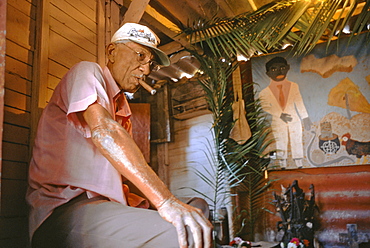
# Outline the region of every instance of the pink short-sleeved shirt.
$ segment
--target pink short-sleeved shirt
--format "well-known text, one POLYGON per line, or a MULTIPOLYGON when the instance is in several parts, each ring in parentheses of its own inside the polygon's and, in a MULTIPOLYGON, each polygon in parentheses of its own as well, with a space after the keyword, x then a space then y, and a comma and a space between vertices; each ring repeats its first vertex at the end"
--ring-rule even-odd
POLYGON ((33 150, 33 155, 29 170, 29 186, 26 198, 30 206, 30 233, 31 237, 39 225, 52 213, 53 209, 65 203, 82 193, 87 192, 88 196, 104 195, 114 201, 127 205, 122 187, 122 178, 120 174, 97 149, 91 141, 91 134, 87 124, 83 125, 77 118, 76 112, 84 111, 90 105, 96 102, 100 104, 119 122, 130 132, 131 127, 129 119, 131 112, 126 99, 117 86, 108 68, 102 69, 98 64, 91 62, 80 62, 71 68, 58 85, 50 101, 44 110, 39 122, 38 131, 33 150))

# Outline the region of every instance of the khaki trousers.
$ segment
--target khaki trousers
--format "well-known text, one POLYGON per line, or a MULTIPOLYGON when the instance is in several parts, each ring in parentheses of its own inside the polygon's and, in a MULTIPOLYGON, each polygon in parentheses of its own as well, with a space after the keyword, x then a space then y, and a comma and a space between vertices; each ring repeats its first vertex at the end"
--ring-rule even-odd
MULTIPOLYGON (((36 231, 32 240, 32 247, 35 248, 138 248, 179 248, 176 230, 174 226, 161 218, 157 211, 130 207, 114 202, 110 201, 103 197, 87 198, 86 194, 82 194, 69 202, 55 209, 52 214, 36 231)), ((189 235, 190 248, 194 245, 190 234, 189 235)))

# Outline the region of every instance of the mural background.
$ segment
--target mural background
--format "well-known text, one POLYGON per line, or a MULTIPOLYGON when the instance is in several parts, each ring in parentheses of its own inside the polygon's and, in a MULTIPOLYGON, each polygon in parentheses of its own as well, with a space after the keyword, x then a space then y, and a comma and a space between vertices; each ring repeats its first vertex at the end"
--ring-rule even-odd
MULTIPOLYGON (((311 53, 298 57, 293 57, 289 51, 271 55, 252 58, 252 65, 253 81, 257 83, 256 90, 260 91, 269 85, 270 79, 266 74, 265 63, 274 57, 279 56, 284 57, 290 65, 290 69, 287 75, 287 79, 298 84, 309 117, 313 124, 310 130, 303 130, 303 140, 304 152, 303 167, 316 167, 365 164, 369 163, 370 151, 370 46, 366 40, 366 34, 358 37, 357 41, 348 45, 348 38, 332 42, 329 47, 324 43, 317 45, 311 53)), ((288 149, 288 169, 294 169, 295 165, 290 158, 288 149)), ((271 169, 278 168, 272 159, 271 169)))

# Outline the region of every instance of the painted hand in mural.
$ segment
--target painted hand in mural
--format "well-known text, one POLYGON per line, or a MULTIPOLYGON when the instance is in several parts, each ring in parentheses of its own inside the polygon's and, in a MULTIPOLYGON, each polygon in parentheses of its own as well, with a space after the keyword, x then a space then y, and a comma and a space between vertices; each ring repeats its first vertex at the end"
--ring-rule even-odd
POLYGON ((180 248, 184 248, 188 247, 187 240, 187 235, 188 237, 186 226, 189 228, 194 240, 194 247, 199 248, 211 248, 211 237, 212 225, 206 218, 200 209, 191 206, 184 203, 173 197, 164 202, 158 209, 158 211, 162 218, 173 224, 176 228, 178 235, 179 242, 180 248))
POLYGON ((290 114, 285 113, 281 113, 280 118, 286 123, 293 121, 292 120, 292 118, 290 114))

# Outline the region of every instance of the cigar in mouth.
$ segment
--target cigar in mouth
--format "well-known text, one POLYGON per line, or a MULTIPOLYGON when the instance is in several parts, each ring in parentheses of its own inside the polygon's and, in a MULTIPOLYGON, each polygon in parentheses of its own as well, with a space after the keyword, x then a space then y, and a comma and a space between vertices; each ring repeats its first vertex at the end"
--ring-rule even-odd
POLYGON ((150 86, 144 81, 141 79, 139 81, 140 85, 152 95, 156 94, 156 90, 154 89, 150 86))

